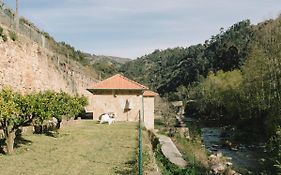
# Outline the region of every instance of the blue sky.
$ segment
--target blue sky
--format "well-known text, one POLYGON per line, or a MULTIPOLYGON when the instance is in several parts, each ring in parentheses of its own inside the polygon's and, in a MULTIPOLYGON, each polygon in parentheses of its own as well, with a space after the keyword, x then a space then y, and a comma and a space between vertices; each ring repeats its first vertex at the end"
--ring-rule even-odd
MULTIPOLYGON (((218 33, 221 26, 226 29, 236 22, 246 19, 250 19, 253 23, 257 23, 267 19, 277 17, 281 12, 281 1, 277 0, 176 0, 19 0, 20 6, 20 15, 25 17, 37 25, 41 29, 48 32, 58 41, 64 41, 72 45, 78 49, 89 53, 118 56, 122 57, 135 58, 149 53, 157 49, 163 49, 171 47, 181 46, 186 47, 193 44, 202 43, 213 35, 218 33)), ((15 6, 15 0, 4 0, 4 2, 14 9, 15 6)))

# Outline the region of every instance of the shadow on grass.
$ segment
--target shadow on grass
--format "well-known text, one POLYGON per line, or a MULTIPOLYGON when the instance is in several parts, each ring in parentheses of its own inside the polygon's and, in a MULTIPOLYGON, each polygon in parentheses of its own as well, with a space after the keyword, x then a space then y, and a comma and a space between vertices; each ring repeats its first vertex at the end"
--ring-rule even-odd
POLYGON ((0 154, 5 154, 4 148, 5 144, 5 139, 0 139, 0 154))
POLYGON ((60 137, 60 133, 57 131, 48 131, 44 132, 45 135, 51 137, 57 138, 60 137))
POLYGON ((115 167, 114 169, 116 174, 124 175, 133 174, 137 174, 137 160, 130 160, 126 162, 125 163, 125 167, 115 167))
POLYGON ((16 132, 16 135, 14 144, 14 148, 18 148, 22 146, 23 145, 29 145, 33 142, 22 137, 22 132, 19 128, 16 132))
MULTIPOLYGON (((22 137, 22 131, 19 129, 18 129, 15 134, 14 144, 14 148, 19 148, 24 145, 29 145, 33 142, 22 137)), ((5 142, 5 138, 1 139, 0 140, 0 154, 6 154, 5 151, 6 144, 5 142)))

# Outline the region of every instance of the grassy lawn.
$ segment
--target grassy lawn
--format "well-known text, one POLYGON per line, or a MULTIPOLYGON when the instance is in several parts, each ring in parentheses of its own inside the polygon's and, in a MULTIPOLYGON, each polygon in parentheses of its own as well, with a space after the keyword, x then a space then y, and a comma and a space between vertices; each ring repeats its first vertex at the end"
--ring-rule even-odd
POLYGON ((49 174, 56 175, 56 174, 61 175, 65 174, 70 175, 80 175, 95 174, 99 175, 122 174, 133 174, 131 172, 136 169, 137 139, 137 127, 135 123, 116 123, 110 126, 106 124, 100 125, 93 121, 77 121, 75 124, 63 127, 58 138, 42 135, 24 135, 25 143, 16 148, 16 153, 10 156, 0 155, 0 175, 16 175, 20 174, 37 175, 45 175, 49 174))

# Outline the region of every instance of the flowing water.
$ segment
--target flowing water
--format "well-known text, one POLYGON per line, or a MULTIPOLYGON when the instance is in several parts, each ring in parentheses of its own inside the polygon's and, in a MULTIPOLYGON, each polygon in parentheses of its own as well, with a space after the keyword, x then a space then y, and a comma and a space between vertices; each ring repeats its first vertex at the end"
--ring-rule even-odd
MULTIPOLYGON (((243 173, 248 174, 247 172, 257 172, 261 167, 261 166, 265 152, 265 147, 263 144, 249 145, 238 143, 236 143, 233 147, 225 145, 225 142, 231 143, 230 139, 231 131, 228 131, 223 128, 216 127, 212 127, 200 126, 201 130, 202 138, 206 149, 211 153, 215 153, 220 152, 222 153, 224 157, 228 157, 230 162, 233 163, 233 167, 240 172, 242 171, 243 173)), ((198 123, 190 118, 186 120, 195 124, 198 123)))

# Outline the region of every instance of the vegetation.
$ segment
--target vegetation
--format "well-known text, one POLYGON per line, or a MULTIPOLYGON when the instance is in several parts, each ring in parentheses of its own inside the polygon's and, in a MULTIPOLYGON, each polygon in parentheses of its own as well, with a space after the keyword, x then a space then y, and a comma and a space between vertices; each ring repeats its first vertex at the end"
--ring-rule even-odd
POLYGON ((0 25, 0 35, 1 37, 3 33, 3 29, 0 25))
POLYGON ((87 100, 83 97, 72 97, 63 92, 58 93, 50 91, 35 93, 26 95, 22 95, 16 92, 13 92, 10 88, 4 87, 0 92, 0 122, 4 132, 4 136, 6 143, 6 149, 7 154, 13 153, 14 141, 15 137, 15 133, 19 127, 29 124, 34 123, 35 125, 40 127, 39 134, 43 132, 45 121, 50 119, 53 117, 57 118, 58 122, 58 129, 62 118, 66 118, 73 117, 82 111, 84 106, 87 104, 87 100), (64 105, 61 104, 64 103, 64 105))
POLYGON ((6 148, 7 154, 11 154, 13 151, 14 140, 15 136, 15 132, 17 128, 30 120, 29 116, 23 116, 21 112, 20 106, 16 103, 21 100, 22 96, 20 94, 14 93, 11 89, 7 88, 4 88, 0 93, 0 119, 1 125, 3 129, 5 140, 7 146, 6 148))
POLYGON ((4 42, 8 41, 8 39, 7 35, 3 34, 2 37, 2 38, 4 42))
POLYGON ((178 125, 176 118, 177 109, 171 105, 171 103, 166 100, 162 98, 157 98, 156 103, 155 114, 156 112, 155 121, 155 129, 158 129, 157 133, 166 135, 170 136, 175 144, 182 154, 184 159, 188 162, 188 167, 184 169, 178 167, 174 165, 162 154, 159 143, 154 134, 150 133, 151 138, 157 162, 162 174, 206 174, 206 170, 208 166, 208 160, 206 151, 202 147, 202 143, 200 135, 198 132, 198 128, 194 128, 194 125, 188 125, 191 138, 187 139, 179 132, 181 132, 177 125, 178 125))
MULTIPOLYGON (((157 164, 160 169, 161 174, 166 175, 189 175, 202 174, 206 174, 204 173, 203 173, 202 169, 199 168, 201 167, 196 167, 196 164, 191 164, 191 162, 189 162, 189 165, 185 168, 181 168, 175 165, 168 160, 163 154, 161 150, 161 146, 158 139, 156 137, 153 132, 149 132, 150 139, 152 140, 152 146, 157 164)), ((194 162, 194 159, 193 160, 194 162)))
POLYGON ((245 20, 234 25, 225 31, 222 28, 220 33, 212 37, 203 44, 194 45, 187 48, 181 48, 167 49, 162 51, 156 50, 151 54, 141 57, 122 66, 121 70, 126 76, 143 83, 149 86, 153 89, 157 91, 160 95, 169 97, 169 100, 175 100, 176 98, 174 94, 179 86, 184 86, 186 87, 195 83, 201 80, 201 78, 206 77, 210 71, 216 72, 218 70, 228 71, 239 67, 244 62, 249 49, 249 43, 253 37, 254 29, 249 20, 245 20))
POLYGON ((4 33, 4 30, 0 25, 0 36, 3 40, 5 43, 8 39, 7 37, 4 33))
POLYGON ((137 146, 137 128, 135 123, 116 123, 113 125, 100 125, 93 121, 75 121, 75 125, 65 125, 61 131, 60 137, 56 138, 44 135, 28 134, 23 134, 22 136, 18 141, 18 147, 13 155, 7 156, 0 155, 0 162, 1 174, 6 175, 12 175, 27 174, 31 175, 44 174, 63 174, 76 175, 81 174, 85 175, 98 174, 135 174, 136 166, 135 167, 137 146))
POLYGON ((9 35, 11 40, 14 41, 18 40, 17 39, 17 34, 13 31, 9 31, 9 35))
POLYGON ((205 120, 213 120, 225 125, 229 125, 240 131, 243 131, 247 137, 256 140, 271 141, 268 147, 268 165, 276 165, 270 167, 269 173, 276 174, 280 168, 280 156, 277 145, 280 136, 279 129, 281 122, 281 86, 281 56, 280 48, 281 34, 281 16, 274 20, 269 20, 256 25, 251 25, 249 20, 242 21, 232 26, 227 30, 221 29, 219 34, 213 36, 203 44, 194 45, 187 48, 178 48, 162 50, 156 50, 152 53, 125 64, 121 67, 121 71, 127 76, 148 85, 153 89, 170 100, 195 100, 188 108, 188 114, 199 117, 205 120))
POLYGON ((119 72, 119 68, 120 68, 122 64, 117 62, 117 61, 112 60, 105 58, 103 59, 102 59, 95 61, 92 65, 92 66, 94 69, 95 70, 100 74, 100 78, 102 79, 107 78, 113 75, 118 73, 119 72))
POLYGON ((244 65, 240 67, 240 70, 236 70, 229 72, 223 72, 219 71, 215 74, 211 74, 196 87, 197 94, 193 98, 197 99, 197 106, 200 116, 205 116, 209 119, 215 119, 231 125, 242 131, 247 132, 247 136, 255 139, 259 139, 263 138, 271 141, 268 147, 270 153, 268 156, 269 165, 270 167, 267 173, 277 174, 280 170, 280 146, 278 146, 280 139, 281 111, 281 90, 281 69, 280 48, 279 48, 281 36, 281 17, 275 20, 271 20, 261 24, 256 28, 255 35, 253 40, 244 65))
POLYGON ((189 166, 193 168, 196 173, 194 174, 205 174, 203 175, 207 174, 208 166, 208 158, 206 150, 202 147, 202 143, 201 138, 199 134, 189 140, 183 137, 181 137, 178 133, 173 139, 174 142, 182 154, 184 158, 189 164, 189 166))
POLYGON ((159 128, 161 133, 162 131, 163 133, 167 132, 175 127, 177 123, 176 122, 176 111, 175 107, 171 106, 173 105, 165 99, 163 98, 156 97, 155 108, 155 116, 156 114, 155 120, 155 124, 158 130, 159 128))

